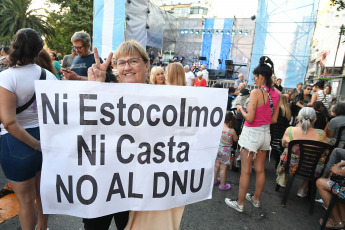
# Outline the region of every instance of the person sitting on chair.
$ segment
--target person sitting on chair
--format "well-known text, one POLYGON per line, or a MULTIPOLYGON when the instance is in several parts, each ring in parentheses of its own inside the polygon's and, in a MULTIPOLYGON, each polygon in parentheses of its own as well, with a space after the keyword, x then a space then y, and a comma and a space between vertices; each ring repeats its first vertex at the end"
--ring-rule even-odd
MULTIPOLYGON (((299 122, 297 127, 291 127, 287 128, 282 139, 282 146, 286 148, 281 156, 280 162, 277 168, 277 177, 276 181, 279 186, 286 187, 286 182, 287 176, 285 172, 286 162, 287 164, 288 146, 290 141, 297 140, 310 140, 323 142, 328 144, 326 133, 322 130, 313 128, 314 123, 316 120, 316 115, 315 110, 309 107, 305 107, 300 110, 298 114, 298 118, 299 122)), ((289 171, 292 175, 295 173, 298 167, 300 152, 300 148, 293 148, 289 167, 289 171)), ((297 195, 301 197, 307 197, 308 181, 304 180, 298 191, 297 195)), ((323 154, 315 171, 315 175, 319 175, 321 172, 326 158, 326 154, 323 154)))
MULTIPOLYGON (((340 198, 345 199, 345 187, 342 186, 334 182, 329 178, 319 178, 316 183, 316 186, 322 199, 324 202, 324 206, 328 208, 329 205, 332 198, 333 194, 337 194, 340 198)), ((345 226, 344 222, 345 218, 345 205, 338 202, 334 206, 331 212, 331 218, 328 219, 326 223, 326 229, 343 229, 345 226)), ((345 177, 345 161, 341 162, 334 165, 330 168, 331 173, 344 177, 345 177)), ((320 219, 320 224, 321 226, 324 220, 320 219)), ((340 149, 341 151, 345 151, 344 149, 340 149)), ((332 155, 334 151, 330 154, 332 155)))

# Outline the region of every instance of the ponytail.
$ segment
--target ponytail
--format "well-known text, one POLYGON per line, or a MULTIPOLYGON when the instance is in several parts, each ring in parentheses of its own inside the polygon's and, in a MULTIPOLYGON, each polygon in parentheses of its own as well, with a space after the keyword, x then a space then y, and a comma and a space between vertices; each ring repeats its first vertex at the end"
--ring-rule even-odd
POLYGON ((298 116, 301 126, 302 129, 305 134, 309 128, 313 126, 313 123, 316 117, 316 114, 313 108, 308 107, 304 107, 299 111, 298 116))
POLYGON ((261 74, 265 79, 266 83, 266 86, 270 88, 272 87, 272 80, 271 78, 274 73, 274 65, 272 61, 269 57, 265 56, 262 56, 259 61, 259 65, 254 69, 253 74, 257 75, 261 74))

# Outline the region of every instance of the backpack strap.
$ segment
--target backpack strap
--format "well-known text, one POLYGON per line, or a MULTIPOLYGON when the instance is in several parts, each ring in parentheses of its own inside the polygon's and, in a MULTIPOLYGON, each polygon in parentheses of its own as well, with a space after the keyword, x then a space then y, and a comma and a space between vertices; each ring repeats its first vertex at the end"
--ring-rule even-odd
MULTIPOLYGON (((16 108, 16 114, 18 114, 22 112, 28 108, 35 100, 36 99, 35 94, 36 93, 34 93, 30 100, 25 104, 21 106, 16 108)), ((46 78, 46 73, 45 69, 41 68, 41 75, 39 80, 45 80, 46 78)))
POLYGON ((261 88, 261 89, 266 91, 268 94, 268 98, 270 102, 271 114, 271 116, 273 116, 274 106, 273 107, 273 102, 271 96, 269 92, 266 88, 262 87, 264 88, 261 88))

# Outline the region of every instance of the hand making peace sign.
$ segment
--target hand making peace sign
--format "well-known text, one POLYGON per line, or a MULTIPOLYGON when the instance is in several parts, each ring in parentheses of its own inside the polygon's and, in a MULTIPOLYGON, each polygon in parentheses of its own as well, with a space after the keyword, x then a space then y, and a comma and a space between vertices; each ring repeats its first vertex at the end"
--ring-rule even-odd
POLYGON ((101 64, 97 48, 95 47, 93 47, 95 61, 96 63, 91 66, 88 70, 88 80, 90 81, 94 81, 105 82, 106 76, 106 72, 107 68, 111 61, 112 60, 113 52, 110 52, 106 61, 101 64))

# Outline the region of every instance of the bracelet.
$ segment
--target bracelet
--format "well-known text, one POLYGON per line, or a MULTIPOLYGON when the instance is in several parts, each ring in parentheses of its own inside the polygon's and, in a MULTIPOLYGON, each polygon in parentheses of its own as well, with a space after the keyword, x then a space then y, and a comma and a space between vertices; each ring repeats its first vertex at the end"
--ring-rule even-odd
POLYGON ((38 151, 39 150, 41 146, 40 141, 38 141, 38 143, 34 149, 36 151, 38 151))

